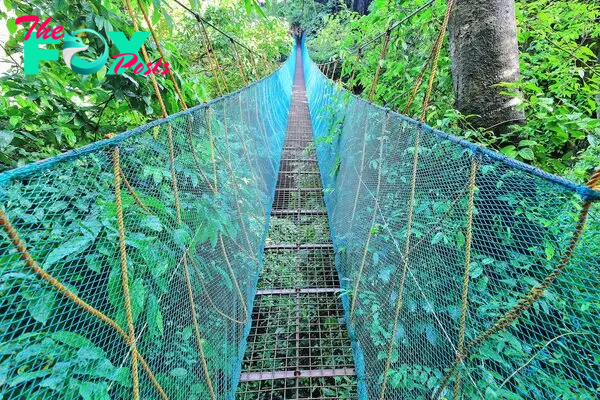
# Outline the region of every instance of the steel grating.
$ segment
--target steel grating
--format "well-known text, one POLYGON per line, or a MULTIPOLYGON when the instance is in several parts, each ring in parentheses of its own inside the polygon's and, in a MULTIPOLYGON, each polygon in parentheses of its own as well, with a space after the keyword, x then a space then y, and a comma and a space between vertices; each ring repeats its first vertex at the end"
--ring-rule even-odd
POLYGON ((246 382, 242 382, 238 390, 238 400, 258 400, 305 399, 340 399, 349 400, 358 399, 356 385, 352 377, 344 376, 334 376, 336 377, 315 378, 277 379, 273 380, 246 382))
POLYGON ((334 253, 324 201, 320 174, 316 158, 304 85, 301 56, 299 54, 296 69, 294 88, 283 154, 281 160, 260 278, 252 315, 252 325, 248 338, 237 395, 237 399, 251 400, 274 399, 357 399, 357 394, 353 355, 339 295, 339 282, 334 263, 334 253))
POLYGON ((335 293, 295 293, 276 295, 261 295, 256 298, 253 314, 253 325, 249 336, 243 368, 244 372, 272 371, 292 371, 342 369, 353 369, 352 354, 343 317, 343 312, 335 293))
POLYGON ((338 288, 339 286, 336 270, 332 267, 334 260, 333 249, 302 249, 297 248, 293 249, 266 250, 263 259, 263 269, 261 277, 257 288, 262 289, 272 288, 277 289, 300 288, 338 288))

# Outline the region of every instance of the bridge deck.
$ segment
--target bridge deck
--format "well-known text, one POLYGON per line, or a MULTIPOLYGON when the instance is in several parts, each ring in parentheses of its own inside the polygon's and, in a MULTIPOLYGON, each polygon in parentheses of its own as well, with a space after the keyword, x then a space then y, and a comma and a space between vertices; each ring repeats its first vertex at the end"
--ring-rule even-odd
POLYGON ((334 254, 314 146, 302 66, 302 53, 298 52, 290 113, 264 257, 264 266, 259 280, 257 296, 252 314, 253 323, 248 340, 237 396, 239 400, 288 399, 357 399, 353 356, 338 294, 339 283, 334 264, 334 254))

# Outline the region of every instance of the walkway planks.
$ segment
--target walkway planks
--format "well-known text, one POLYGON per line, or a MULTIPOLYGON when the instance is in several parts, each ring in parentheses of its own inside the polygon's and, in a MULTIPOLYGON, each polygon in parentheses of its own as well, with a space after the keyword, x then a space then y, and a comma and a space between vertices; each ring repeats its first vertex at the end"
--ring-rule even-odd
POLYGON ((298 51, 293 93, 287 130, 263 262, 263 270, 259 279, 257 295, 252 315, 253 323, 249 336, 237 396, 237 400, 332 399, 357 399, 354 365, 350 342, 343 317, 343 310, 338 295, 339 283, 334 264, 334 254, 314 146, 302 67, 302 53, 298 51))

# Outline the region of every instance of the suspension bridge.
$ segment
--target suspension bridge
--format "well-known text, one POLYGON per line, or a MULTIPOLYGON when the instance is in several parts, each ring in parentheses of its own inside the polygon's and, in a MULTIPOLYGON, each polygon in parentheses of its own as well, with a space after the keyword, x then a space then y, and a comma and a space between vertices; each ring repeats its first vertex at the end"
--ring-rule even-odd
MULTIPOLYGON (((169 117, 156 84, 163 119, 56 157, 0 174, 0 264, 2 293, 0 327, 0 397, 7 399, 442 399, 551 399, 557 386, 577 399, 597 399, 600 385, 598 250, 600 227, 600 171, 580 186, 432 128, 420 122, 350 94, 334 77, 340 59, 317 67, 300 40, 280 69, 240 90, 189 109, 171 75, 183 110, 169 117)), ((447 17, 428 61, 434 77, 447 17)), ((392 27, 381 36, 383 58, 392 27)), ((425 73, 423 68, 409 102, 413 101, 425 73)), ((423 106, 424 113, 431 93, 431 77, 423 106)))

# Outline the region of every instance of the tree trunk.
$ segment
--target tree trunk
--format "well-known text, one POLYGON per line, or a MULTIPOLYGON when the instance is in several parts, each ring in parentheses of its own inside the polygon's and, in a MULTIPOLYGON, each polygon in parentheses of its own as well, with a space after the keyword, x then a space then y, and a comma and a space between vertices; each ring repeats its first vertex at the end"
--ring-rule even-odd
POLYGON ((517 110, 518 98, 500 94, 507 89, 495 85, 502 82, 516 82, 519 78, 519 58, 514 4, 514 0, 456 0, 449 24, 450 50, 452 61, 453 82, 456 96, 456 108, 465 115, 475 115, 469 121, 475 127, 487 128, 497 133, 506 132, 509 125, 525 122, 524 112, 517 110))
MULTIPOLYGON (((600 119, 600 94, 599 92, 596 96, 596 105, 598 106, 596 109, 596 118, 600 119)), ((600 40, 598 40, 598 41, 596 44, 596 53, 599 55, 596 61, 600 66, 600 40)))
POLYGON ((349 7, 354 11, 360 14, 361 15, 366 15, 368 12, 368 8, 372 0, 349 0, 347 3, 348 7, 349 7))

